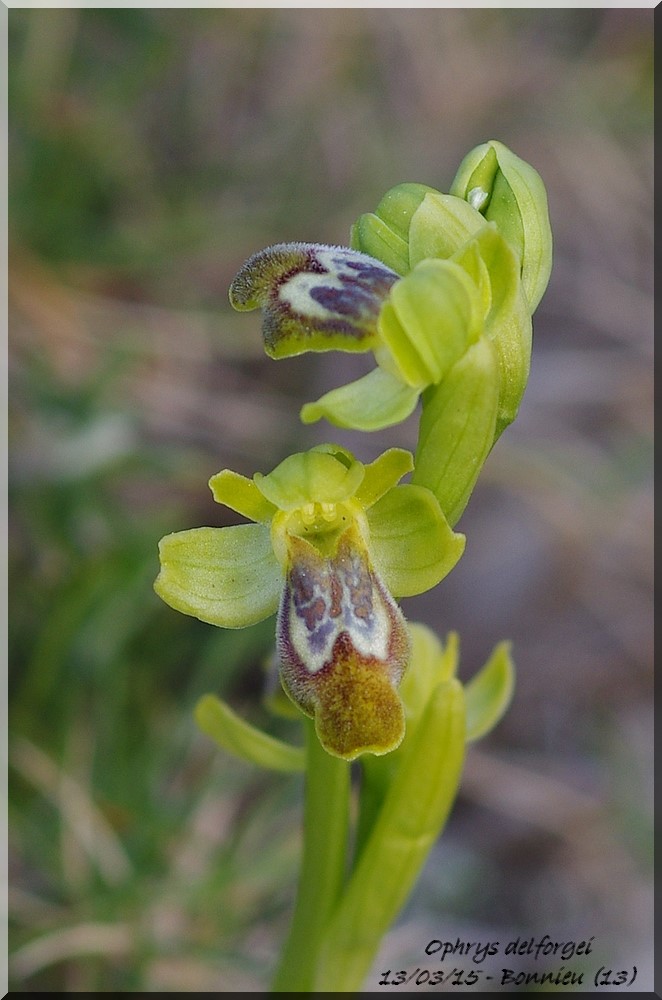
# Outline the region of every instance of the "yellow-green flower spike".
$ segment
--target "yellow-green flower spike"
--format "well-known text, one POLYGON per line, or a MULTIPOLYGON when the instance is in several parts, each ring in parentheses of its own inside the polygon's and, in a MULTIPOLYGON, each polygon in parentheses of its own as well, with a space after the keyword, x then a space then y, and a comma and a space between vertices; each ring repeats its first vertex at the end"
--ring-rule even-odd
POLYGON ((531 314, 535 311, 548 284, 552 265, 552 238, 545 185, 536 170, 500 142, 491 140, 472 149, 462 162, 451 187, 451 194, 464 200, 487 219, 495 222, 505 237, 515 250, 520 261, 523 286, 531 314))

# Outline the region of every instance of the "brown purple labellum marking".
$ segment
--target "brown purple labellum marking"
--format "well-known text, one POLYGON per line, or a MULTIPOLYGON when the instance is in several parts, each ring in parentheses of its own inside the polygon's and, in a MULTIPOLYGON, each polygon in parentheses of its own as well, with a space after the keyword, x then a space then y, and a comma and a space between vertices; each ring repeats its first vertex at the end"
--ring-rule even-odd
POLYGON ((372 257, 349 248, 305 243, 276 244, 260 251, 247 260, 234 279, 230 288, 230 300, 234 308, 241 311, 261 307, 264 311, 262 330, 266 352, 273 357, 291 356, 307 351, 324 351, 334 349, 349 351, 368 351, 375 345, 377 334, 377 321, 381 307, 398 275, 372 257))
POLYGON ((277 635, 283 688, 306 715, 314 717, 319 738, 329 752, 351 760, 363 752, 386 753, 399 745, 404 734, 404 710, 397 690, 409 658, 409 635, 402 612, 371 565, 365 547, 353 525, 340 536, 335 555, 326 560, 310 542, 293 535, 288 540, 290 563, 278 615, 277 635))

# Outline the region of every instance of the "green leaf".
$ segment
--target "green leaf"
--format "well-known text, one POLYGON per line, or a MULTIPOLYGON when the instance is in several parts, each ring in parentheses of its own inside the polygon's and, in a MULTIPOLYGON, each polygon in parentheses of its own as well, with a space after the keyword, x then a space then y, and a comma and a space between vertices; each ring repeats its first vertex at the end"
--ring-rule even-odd
POLYGON ((410 665, 400 686, 400 694, 405 705, 408 731, 408 735, 397 753, 401 755, 406 751, 409 736, 415 729, 435 688, 440 684, 445 683, 453 678, 457 669, 459 642, 457 633, 450 632, 444 646, 436 634, 425 625, 414 622, 409 624, 412 646, 410 658, 410 665))
POLYGON ((484 666, 465 687, 466 711, 467 741, 474 741, 484 736, 500 721, 510 704, 513 695, 515 678, 514 667, 510 653, 511 647, 510 642, 502 642, 495 649, 490 658, 484 666))
POLYGON ((303 748, 293 746, 270 736, 242 719, 226 704, 215 696, 209 694, 202 697, 197 704, 194 713, 196 722, 201 731, 213 740, 222 749, 248 762, 258 766, 282 772, 299 772, 305 769, 305 752, 303 748))
POLYGON ((213 476, 208 482, 215 501, 256 522, 271 520, 277 508, 264 497, 253 481, 231 470, 225 469, 213 476))
POLYGON ((363 772, 357 833, 357 857, 363 849, 393 779, 415 736, 416 730, 428 704, 438 686, 449 681, 455 676, 458 660, 459 640, 456 633, 450 632, 444 647, 433 630, 420 623, 409 623, 411 650, 408 668, 399 688, 399 692, 405 707, 406 729, 404 738, 400 746, 387 755, 380 757, 366 755, 361 762, 363 772))
POLYGON ((313 991, 359 992, 382 939, 404 905, 432 847, 444 826, 457 793, 464 757, 465 731, 465 712, 462 686, 454 679, 437 687, 430 699, 407 752, 392 782, 368 840, 325 933, 317 967, 313 991))
POLYGON ((481 337, 451 369, 447 376, 439 385, 429 387, 423 395, 423 403, 412 483, 426 487, 432 491, 451 526, 455 525, 465 508, 482 467, 491 449, 494 439, 500 387, 497 357, 493 344, 485 337, 481 337))
POLYGON ((464 549, 465 537, 452 531, 431 491, 417 485, 405 484, 394 487, 366 512, 370 531, 370 551, 377 569, 393 596, 406 597, 421 593, 435 586, 456 564, 464 549))
POLYGON ((164 537, 159 544, 161 570, 154 584, 155 592, 174 609, 209 623, 228 628, 241 628, 263 620, 276 612, 283 584, 281 570, 272 549, 269 527, 260 523, 221 528, 204 527, 177 532, 164 537))
POLYGON ((308 425, 324 417, 335 426, 365 431, 375 431, 402 422, 414 411, 420 393, 378 366, 365 376, 346 385, 330 391, 315 402, 304 405, 301 411, 301 420, 308 425))

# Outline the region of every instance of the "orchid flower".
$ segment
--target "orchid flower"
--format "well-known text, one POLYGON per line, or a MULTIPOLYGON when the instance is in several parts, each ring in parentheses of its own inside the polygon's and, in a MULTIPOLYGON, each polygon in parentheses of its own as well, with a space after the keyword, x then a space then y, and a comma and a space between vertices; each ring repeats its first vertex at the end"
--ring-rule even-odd
POLYGON ((228 629, 249 626, 277 612, 277 637, 281 682, 290 699, 314 721, 320 741, 328 752, 349 760, 365 752, 384 754, 398 746, 405 732, 405 716, 397 689, 408 665, 410 646, 406 622, 395 600, 431 589, 450 571, 462 554, 465 536, 452 532, 433 494, 426 487, 398 482, 413 466, 411 453, 394 447, 366 466, 340 446, 324 445, 288 457, 267 475, 256 474, 252 480, 226 469, 209 480, 214 499, 255 522, 220 528, 202 527, 169 534, 159 544, 161 567, 154 589, 172 608, 228 629))

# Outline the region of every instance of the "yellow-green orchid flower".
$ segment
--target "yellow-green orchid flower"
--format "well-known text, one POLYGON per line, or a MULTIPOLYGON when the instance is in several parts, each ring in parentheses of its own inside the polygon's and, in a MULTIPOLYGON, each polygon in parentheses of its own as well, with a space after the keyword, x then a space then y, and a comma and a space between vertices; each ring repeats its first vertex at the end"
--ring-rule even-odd
POLYGON ((414 466, 410 452, 390 449, 366 466, 338 445, 323 445, 287 458, 267 475, 256 474, 252 480, 226 469, 211 478, 213 498, 255 522, 222 528, 204 527, 169 534, 160 543, 161 571, 155 583, 156 593, 173 608, 220 627, 237 628, 253 624, 277 612, 277 644, 282 684, 290 699, 314 721, 322 745, 332 754, 351 760, 363 752, 386 753, 398 746, 404 736, 404 712, 397 690, 409 660, 409 637, 404 617, 394 598, 416 595, 436 585, 458 561, 464 548, 464 535, 453 533, 433 494, 423 486, 398 482, 414 466))
POLYGON ((302 420, 309 423, 324 417, 337 426, 373 431, 400 422, 412 412, 424 387, 439 380, 481 332, 480 296, 468 272, 457 262, 427 259, 404 280, 378 260, 350 248, 297 243, 271 246, 252 256, 242 267, 230 286, 230 301, 237 310, 264 309, 263 332, 266 353, 277 359, 311 351, 343 350, 353 352, 374 352, 378 367, 358 381, 335 390, 301 409, 302 420))
MULTIPOLYGON (((484 337, 492 343, 497 363, 498 413, 491 423, 495 435, 514 419, 528 378, 532 320, 521 285, 518 258, 496 227, 462 199, 425 189, 412 194, 407 184, 403 196, 408 210, 422 198, 407 224, 409 242, 407 263, 399 256, 404 239, 396 233, 396 251, 385 256, 407 273, 403 275, 359 249, 299 243, 272 245, 247 260, 230 285, 230 302, 239 311, 262 307, 264 348, 271 357, 283 358, 309 351, 373 352, 378 367, 360 379, 331 391, 301 409, 301 419, 308 424, 325 417, 333 425, 371 432, 402 421, 413 412, 422 391, 441 384, 470 348, 484 337)), ((358 221, 354 238, 385 251, 387 234, 373 227, 386 225, 376 214, 358 221)), ((389 205, 392 209, 399 199, 394 196, 389 205)))

